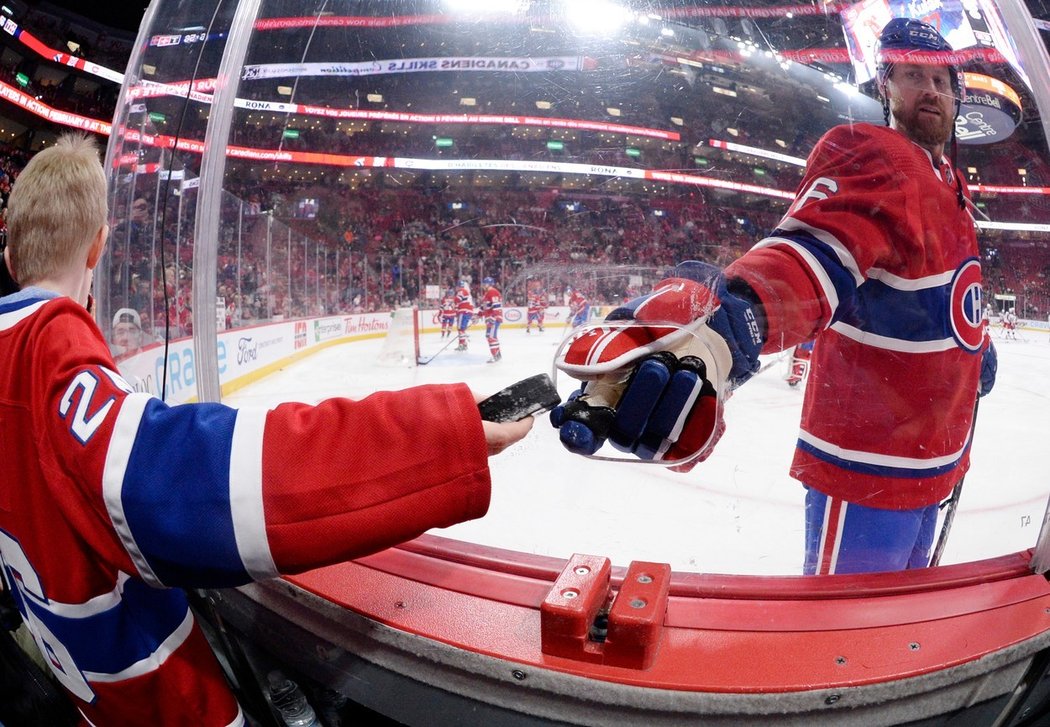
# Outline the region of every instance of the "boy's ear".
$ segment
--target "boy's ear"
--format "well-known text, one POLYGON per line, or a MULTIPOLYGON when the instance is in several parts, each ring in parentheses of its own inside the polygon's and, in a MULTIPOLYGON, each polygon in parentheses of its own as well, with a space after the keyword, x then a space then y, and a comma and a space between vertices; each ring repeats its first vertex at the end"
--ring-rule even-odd
POLYGON ((105 247, 106 242, 108 238, 109 228, 108 224, 103 224, 93 239, 88 253, 87 266, 89 269, 93 269, 97 266, 105 247))

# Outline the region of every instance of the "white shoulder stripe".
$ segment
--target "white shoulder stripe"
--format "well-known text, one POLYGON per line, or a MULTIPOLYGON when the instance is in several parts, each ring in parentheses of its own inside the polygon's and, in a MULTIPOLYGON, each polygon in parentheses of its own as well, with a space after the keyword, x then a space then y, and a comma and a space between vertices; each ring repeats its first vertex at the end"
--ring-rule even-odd
POLYGON ((968 440, 964 446, 954 453, 937 457, 923 458, 913 458, 847 449, 821 439, 804 430, 800 430, 799 439, 820 451, 839 459, 864 464, 905 469, 923 470, 952 464, 960 459, 970 442, 968 440))
POLYGON ((768 237, 755 244, 752 249, 777 245, 789 246, 802 257, 819 283, 824 297, 827 301, 833 313, 837 310, 840 302, 835 288, 825 269, 804 246, 790 239, 781 237, 768 237))
POLYGON ((935 275, 911 279, 902 278, 885 270, 877 268, 872 268, 867 271, 868 277, 879 281, 895 290, 908 291, 914 291, 944 286, 950 284, 955 274, 955 270, 948 271, 935 275))
POLYGON ((789 216, 783 218, 778 225, 778 228, 787 231, 802 231, 808 233, 818 240, 831 248, 843 266, 853 277, 856 285, 862 284, 864 279, 856 260, 846 246, 832 234, 822 229, 813 227, 789 216))
POLYGON ((42 300, 38 302, 8 313, 0 314, 0 330, 8 330, 35 313, 43 306, 51 300, 47 300, 42 300))
POLYGON ((231 510, 235 540, 243 564, 248 573, 256 580, 273 577, 278 574, 268 542, 263 504, 262 481, 263 437, 267 411, 238 410, 232 437, 229 478, 231 510))
POLYGON ((185 617, 179 625, 157 648, 153 653, 119 672, 113 673, 102 673, 85 671, 84 676, 89 682, 100 683, 108 683, 119 682, 156 671, 186 640, 192 631, 194 624, 194 620, 191 609, 187 608, 185 617))
POLYGON ((139 575, 151 586, 159 587, 164 585, 155 574, 138 547, 127 521, 123 508, 122 491, 128 463, 145 407, 153 397, 146 393, 134 393, 125 397, 117 417, 107 452, 103 475, 103 497, 114 528, 126 550, 139 571, 139 575))
POLYGON ((863 331, 858 328, 842 322, 836 322, 829 327, 840 334, 859 343, 875 348, 906 353, 935 353, 955 349, 958 345, 953 338, 938 339, 926 341, 913 341, 889 337, 863 331))

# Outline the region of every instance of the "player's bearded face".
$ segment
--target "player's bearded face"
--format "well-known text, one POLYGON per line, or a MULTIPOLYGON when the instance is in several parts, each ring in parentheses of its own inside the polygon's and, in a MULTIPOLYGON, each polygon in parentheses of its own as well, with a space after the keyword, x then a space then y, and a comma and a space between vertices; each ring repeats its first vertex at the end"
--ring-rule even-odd
POLYGON ((954 122, 955 99, 951 89, 951 78, 947 68, 898 63, 894 68, 889 84, 890 108, 899 128, 914 141, 924 146, 943 145, 949 140, 954 122))

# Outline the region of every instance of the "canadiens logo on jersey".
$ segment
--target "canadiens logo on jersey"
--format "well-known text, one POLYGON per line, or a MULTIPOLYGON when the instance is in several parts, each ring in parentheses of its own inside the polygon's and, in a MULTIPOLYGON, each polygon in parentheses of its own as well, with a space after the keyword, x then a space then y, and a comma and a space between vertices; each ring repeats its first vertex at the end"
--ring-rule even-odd
POLYGON ((949 303, 950 307, 949 315, 953 336, 960 346, 966 350, 975 353, 982 349, 984 334, 982 323, 983 317, 981 274, 980 261, 976 258, 969 258, 957 269, 951 283, 949 303))

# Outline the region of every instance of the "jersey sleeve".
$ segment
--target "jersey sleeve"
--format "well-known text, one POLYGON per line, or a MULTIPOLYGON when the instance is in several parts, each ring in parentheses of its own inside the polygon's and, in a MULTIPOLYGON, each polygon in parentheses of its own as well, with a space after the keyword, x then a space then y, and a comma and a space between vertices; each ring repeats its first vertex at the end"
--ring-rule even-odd
POLYGON ((42 405, 63 479, 82 489, 77 498, 70 498, 69 516, 93 520, 83 531, 95 533, 102 522, 111 530, 92 539, 118 541, 136 572, 147 582, 157 586, 223 587, 302 570, 370 553, 419 535, 426 530, 483 515, 488 507, 490 482, 484 434, 473 396, 465 385, 431 386, 374 395, 362 400, 332 399, 317 405, 285 404, 268 411, 237 410, 214 402, 170 406, 145 393, 134 392, 112 368, 101 339, 95 351, 70 357, 67 337, 54 336, 42 360, 63 360, 42 405))
POLYGON ((901 257, 910 254, 908 240, 921 241, 922 214, 914 155, 897 148, 903 140, 897 133, 865 125, 835 127, 817 143, 807 162, 807 171, 792 206, 774 231, 726 269, 727 276, 744 279, 758 295, 766 315, 768 331, 764 352, 778 351, 808 339, 849 312, 855 302, 857 289, 875 269, 897 269, 901 257))

